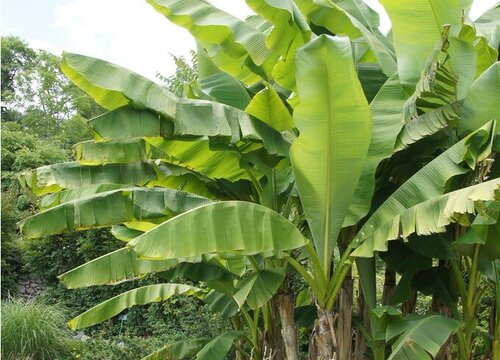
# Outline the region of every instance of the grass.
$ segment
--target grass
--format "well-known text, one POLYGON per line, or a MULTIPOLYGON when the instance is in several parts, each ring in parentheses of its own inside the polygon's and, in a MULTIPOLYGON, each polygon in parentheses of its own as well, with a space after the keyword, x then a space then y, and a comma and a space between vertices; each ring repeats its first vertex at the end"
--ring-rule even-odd
POLYGON ((68 352, 68 342, 71 338, 71 334, 66 325, 66 319, 64 313, 61 308, 52 305, 48 305, 32 300, 11 300, 2 302, 1 315, 2 334, 1 337, 1 358, 7 360, 30 359, 51 360, 65 357, 68 352))

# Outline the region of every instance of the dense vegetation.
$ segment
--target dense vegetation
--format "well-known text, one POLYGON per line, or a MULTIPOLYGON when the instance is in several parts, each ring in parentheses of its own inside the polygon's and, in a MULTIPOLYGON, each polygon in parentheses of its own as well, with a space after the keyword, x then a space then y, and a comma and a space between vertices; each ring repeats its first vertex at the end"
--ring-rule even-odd
MULTIPOLYGON (((131 309, 126 322, 115 319, 88 332, 93 338, 85 342, 62 337, 60 342, 51 344, 50 328, 61 329, 61 319, 68 319, 108 298, 141 284, 153 284, 159 280, 151 276, 143 280, 114 287, 68 290, 56 279, 59 274, 120 247, 122 243, 103 229, 81 231, 73 234, 58 235, 26 240, 18 233, 17 222, 35 212, 39 207, 39 200, 28 190, 22 188, 17 179, 21 171, 69 160, 72 155, 72 144, 92 138, 86 119, 102 114, 103 110, 88 96, 73 85, 60 71, 60 58, 47 52, 33 49, 17 37, 2 37, 2 238, 1 293, 3 301, 2 326, 2 357, 8 358, 7 354, 20 345, 15 356, 30 356, 52 359, 57 351, 62 358, 92 359, 96 357, 110 359, 135 359, 150 352, 168 339, 179 340, 189 335, 212 336, 228 327, 227 321, 220 316, 214 315, 200 300, 185 298, 163 304, 153 304, 147 307, 131 309), (17 285, 20 279, 27 276, 44 281, 45 289, 36 301, 7 300, 17 296, 17 285), (46 328, 46 332, 37 333, 39 326, 46 328), (17 323, 24 324, 25 328, 14 328, 17 323), (45 358, 37 353, 49 353, 45 358), (67 348, 61 354, 60 348, 67 348), (41 314, 37 318, 31 314, 41 314), (36 131, 31 130, 36 125, 36 131)), ((177 57, 176 62, 182 71, 162 79, 171 91, 182 92, 184 75, 194 76, 193 64, 177 57)))
POLYGON ((312 359, 447 359, 498 358, 500 354, 500 263, 498 215, 499 167, 497 161, 500 81, 498 22, 500 7, 493 8, 473 23, 468 17, 469 1, 382 1, 392 21, 392 33, 387 37, 378 31, 378 15, 361 1, 247 0, 256 15, 243 22, 201 0, 148 0, 151 5, 170 20, 190 31, 198 40, 197 73, 184 71, 173 92, 128 70, 84 55, 64 54, 62 72, 107 111, 89 121, 93 139, 75 144, 75 161, 45 166, 24 173, 20 181, 41 198, 42 211, 21 221, 21 233, 32 238, 106 227, 123 244, 58 276, 67 288, 113 285, 123 291, 71 319, 71 329, 85 329, 113 318, 135 306, 185 297, 202 300, 214 312, 226 316, 233 327, 213 338, 193 333, 173 339, 143 359, 173 358, 222 359, 233 350, 237 359, 297 359, 305 355, 312 359), (377 291, 377 275, 383 275, 383 290, 377 291))

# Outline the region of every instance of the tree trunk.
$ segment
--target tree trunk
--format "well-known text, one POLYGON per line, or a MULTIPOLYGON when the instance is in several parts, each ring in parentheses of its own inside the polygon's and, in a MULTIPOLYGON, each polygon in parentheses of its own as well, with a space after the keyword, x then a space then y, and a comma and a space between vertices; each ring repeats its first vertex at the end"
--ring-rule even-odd
POLYGON ((310 360, 329 360, 336 359, 335 355, 335 351, 337 347, 334 323, 335 321, 332 310, 325 310, 318 307, 318 318, 313 329, 312 338, 314 350, 310 354, 310 360), (312 354, 315 357, 311 357, 312 354))
MULTIPOLYGON (((353 357, 354 360, 369 360, 369 357, 367 355, 367 346, 366 342, 367 340, 359 329, 356 333, 355 343, 353 357)), ((362 321, 362 325, 367 331, 370 327, 369 316, 368 311, 368 307, 365 302, 364 297, 361 286, 359 283, 359 289, 357 302, 358 306, 358 316, 362 321)))
POLYGON ((353 291, 353 281, 351 275, 351 271, 349 271, 344 280, 340 290, 338 306, 338 314, 337 347, 337 358, 340 359, 346 360, 351 358, 352 336, 352 313, 353 291))
POLYGON ((410 298, 403 302, 401 308, 402 315, 405 316, 414 312, 416 306, 417 298, 417 292, 412 288, 410 289, 411 293, 410 298))
POLYGON ((385 305, 389 305, 393 294, 396 288, 396 274, 395 270, 394 270, 387 265, 386 264, 385 270, 385 274, 383 291, 382 304, 385 305))
POLYGON ((300 358, 298 346, 297 334, 297 330, 295 326, 294 319, 294 303, 289 293, 277 294, 277 302, 279 314, 281 322, 281 333, 284 345, 286 358, 288 360, 299 360, 300 358))

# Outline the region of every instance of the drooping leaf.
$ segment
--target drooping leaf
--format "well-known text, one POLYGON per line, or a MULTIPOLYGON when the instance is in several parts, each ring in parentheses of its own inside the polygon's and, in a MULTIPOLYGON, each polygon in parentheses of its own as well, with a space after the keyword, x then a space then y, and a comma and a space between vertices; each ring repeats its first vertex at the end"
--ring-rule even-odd
POLYGON ((266 304, 274 296, 281 285, 285 277, 285 269, 266 269, 257 271, 239 282, 238 286, 238 290, 233 296, 240 308, 247 304, 252 309, 256 309, 266 304))
POLYGON ((126 140, 103 142, 86 141, 78 143, 73 146, 76 161, 83 165, 100 165, 114 163, 125 163, 141 161, 145 161, 151 159, 150 148, 149 144, 141 139, 132 139, 130 140, 126 140))
POLYGON ((254 169, 246 170, 240 166, 241 156, 237 150, 229 147, 221 149, 211 149, 209 140, 201 139, 197 141, 167 140, 158 137, 156 138, 147 138, 147 142, 166 154, 165 161, 181 166, 183 166, 210 179, 225 179, 232 182, 243 179, 251 179, 249 172, 250 170, 257 179, 262 176, 254 169))
POLYGON ((285 88, 291 90, 295 89, 295 53, 297 49, 309 41, 312 33, 306 20, 297 6, 292 0, 283 0, 279 1, 269 0, 246 0, 246 3, 258 14, 274 25, 271 29, 266 38, 266 46, 273 51, 279 54, 280 58, 273 68, 272 74, 276 83, 285 88))
POLYGON ((255 95, 245 110, 249 114, 259 119, 273 128, 278 131, 292 130, 295 127, 292 116, 277 93, 271 85, 267 84, 265 88, 255 95))
POLYGON ((334 34, 344 34, 353 40, 358 38, 362 35, 371 48, 386 76, 392 76, 397 70, 394 51, 391 45, 377 28, 378 24, 378 17, 375 12, 361 2, 348 0, 344 1, 337 1, 295 0, 300 9, 311 22, 327 29, 334 34))
POLYGON ((145 305, 152 302, 165 301, 175 295, 184 295, 200 297, 203 295, 203 291, 197 287, 181 284, 160 284, 156 285, 150 285, 137 288, 118 295, 101 303, 70 320, 68 324, 72 330, 85 328, 94 325, 111 318, 124 310, 132 307, 136 305, 145 305))
POLYGON ((67 190, 60 191, 55 193, 49 194, 45 196, 41 200, 41 208, 44 209, 49 208, 74 200, 86 197, 100 193, 115 190, 121 189, 130 187, 128 185, 120 184, 98 184, 96 185, 89 185, 67 190))
POLYGON ((251 100, 245 88, 238 80, 226 73, 219 71, 209 76, 201 78, 199 82, 201 90, 211 98, 218 102, 235 107, 241 110, 244 110, 251 100))
POLYGON ((350 41, 345 37, 330 37, 322 35, 299 50, 296 58, 297 74, 297 85, 300 102, 294 112, 295 122, 301 134, 293 143, 290 153, 300 196, 313 237, 315 246, 325 270, 329 268, 330 261, 338 235, 360 175, 370 141, 371 127, 371 113, 353 65, 350 41))
MULTIPOLYGON (((127 133, 137 134, 141 132, 159 132, 155 136, 162 136, 166 133, 181 136, 202 136, 217 137, 235 143, 242 139, 261 141, 272 147, 279 137, 280 133, 274 134, 274 141, 265 141, 270 139, 268 134, 272 129, 256 119, 251 118, 241 110, 220 103, 203 100, 184 99, 178 98, 159 85, 133 72, 102 60, 75 54, 65 54, 63 61, 63 71, 74 83, 95 98, 97 102, 112 111, 128 105, 137 110, 151 111, 161 116, 156 125, 152 116, 139 114, 130 110, 120 110, 120 116, 124 111, 128 112, 124 118, 115 115, 98 117, 92 124, 98 121, 109 123, 101 126, 101 132, 105 129, 114 135, 117 131, 110 129, 109 121, 115 126, 120 126, 121 122, 126 122, 127 133), (165 126, 161 117, 172 123, 165 126), (144 128, 141 120, 147 121, 144 128)), ((197 3, 211 6, 199 0, 190 0, 189 3, 197 3)), ((189 5, 187 1, 177 1, 179 6, 189 5)), ((165 2, 177 2, 174 0, 165 0, 165 2)))
POLYGON ((479 17, 474 23, 475 26, 481 34, 483 34, 487 38, 490 45, 493 49, 498 49, 500 44, 500 5, 497 5, 491 8, 479 17))
POLYGON ((112 285, 125 281, 135 279, 150 273, 155 273, 167 270, 176 265, 177 261, 173 260, 159 261, 141 260, 134 251, 128 248, 123 248, 104 255, 79 266, 65 273, 58 276, 59 280, 68 288, 72 289, 100 285, 112 285))
POLYGON ((392 346, 392 352, 387 360, 398 359, 433 359, 441 347, 446 341, 450 335, 458 329, 460 322, 456 320, 440 315, 430 315, 424 316, 410 315, 403 320, 390 323, 387 327, 386 340, 390 340, 398 336, 392 346))
POLYGON ((30 237, 37 237, 62 233, 77 230, 100 227, 135 221, 163 221, 176 215, 194 208, 211 203, 212 201, 203 197, 189 193, 175 190, 155 188, 148 189, 142 188, 129 188, 109 191, 93 195, 64 203, 41 212, 25 219, 20 224, 20 229, 22 233, 30 237))
POLYGON ((165 222, 131 241, 129 244, 140 256, 152 259, 176 259, 181 260, 207 254, 239 253, 245 255, 261 254, 265 256, 276 255, 283 251, 290 250, 304 246, 307 241, 296 227, 283 217, 266 207, 251 203, 236 201, 227 201, 200 207, 184 213, 165 222))
POLYGON ((253 66, 248 66, 249 61, 260 67, 271 54, 265 43, 265 35, 245 22, 216 8, 209 3, 201 0, 147 0, 155 9, 174 23, 187 29, 206 50, 209 58, 222 70, 248 83, 258 82, 259 78, 252 70, 256 71, 253 66))
POLYGON ((386 251, 386 241, 398 238, 400 234, 400 223, 402 228, 401 233, 405 237, 416 231, 419 234, 428 234, 443 231, 443 227, 449 223, 454 212, 469 212, 473 211, 474 200, 488 200, 492 195, 495 189, 495 182, 491 181, 477 187, 471 187, 443 195, 448 180, 454 176, 462 174, 468 171, 462 164, 467 163, 470 167, 474 167, 476 161, 484 159, 491 151, 493 121, 487 125, 456 144, 422 168, 391 195, 373 214, 358 232, 351 246, 355 250, 352 256, 360 256, 371 257, 374 251, 386 251))
POLYGON ((238 305, 232 296, 215 290, 211 290, 204 298, 203 301, 208 305, 211 310, 222 314, 228 317, 231 317, 237 314, 239 310, 238 305))
POLYGON ((231 348, 234 341, 240 336, 237 332, 233 331, 229 331, 217 337, 212 340, 196 355, 195 360, 223 360, 231 348))
POLYGON ((36 195, 43 195, 49 193, 57 192, 64 189, 73 189, 88 185, 107 184, 121 184, 133 186, 143 186, 152 181, 157 179, 156 166, 153 162, 138 162, 122 164, 111 164, 96 166, 81 165, 76 162, 68 162, 40 167, 36 169, 27 171, 22 174, 20 179, 21 183, 31 188, 36 195))
POLYGON ((230 271, 218 264, 210 262, 199 262, 197 263, 181 263, 174 267, 162 273, 161 277, 168 281, 173 281, 179 278, 185 278, 197 281, 203 281, 205 282, 215 280, 225 282, 233 280, 235 277, 230 271))
POLYGON ((405 102, 403 110, 403 120, 405 124, 401 132, 398 136, 398 140, 395 147, 396 151, 402 150, 425 136, 431 135, 443 128, 447 126, 449 122, 457 121, 460 115, 460 107, 457 101, 457 87, 458 77, 451 69, 451 59, 448 51, 450 26, 445 26, 440 40, 429 55, 415 88, 413 95, 405 102))
POLYGON ((144 357, 140 360, 175 360, 190 359, 196 355, 211 339, 205 338, 197 338, 195 339, 188 339, 175 342, 168 344, 163 347, 144 357))
MULTIPOLYGON (((500 96, 500 62, 497 62, 490 67, 473 82, 463 104, 463 114, 458 127, 459 133, 462 133, 475 130, 491 120, 492 119, 497 119, 497 125, 500 118, 500 108, 497 104, 497 100, 500 96)), ((498 124, 494 131, 498 133, 498 124)))
POLYGON ((388 79, 388 77, 382 72, 381 68, 378 64, 363 62, 358 62, 357 65, 358 77, 359 79, 368 102, 371 103, 388 79))
POLYGON ((453 276, 448 269, 443 266, 435 267, 422 271, 416 274, 412 282, 413 286, 419 291, 428 296, 432 295, 440 302, 446 304, 452 304, 456 302, 458 295, 456 289, 453 289, 453 282, 452 278, 453 276))
POLYGON ((79 87, 95 99, 97 103, 108 110, 112 110, 130 104, 133 108, 141 110, 148 108, 168 118, 174 119, 175 115, 177 98, 165 88, 133 72, 118 66, 102 60, 78 54, 64 53, 61 65, 61 69, 65 75, 79 87))
POLYGON ((150 111, 144 110, 137 110, 129 106, 124 106, 103 114, 88 121, 88 123, 94 134, 95 140, 120 140, 133 139, 145 137, 166 136, 173 134, 173 125, 171 121, 150 111))
MULTIPOLYGON (((387 247, 386 242, 398 238, 400 233, 399 228, 402 227, 402 236, 407 236, 414 232, 426 235, 445 231, 445 226, 452 222, 454 214, 474 213, 475 210, 474 205, 476 201, 484 201, 493 200, 500 186, 500 180, 496 179, 484 183, 472 186, 438 196, 433 197, 427 200, 423 201, 404 210, 398 210, 391 220, 378 223, 374 221, 375 217, 370 218, 369 223, 373 228, 368 236, 363 236, 363 229, 361 230, 359 239, 367 239, 351 254, 354 256, 363 256, 368 257, 372 256, 374 251, 385 251, 387 247)), ((387 200, 380 209, 387 211, 390 203, 394 204, 393 196, 388 204, 387 200)), ((378 216, 383 213, 377 211, 378 216)), ((389 213, 384 213, 385 217, 389 213)))
POLYGON ((110 231, 113 236, 118 239, 122 241, 127 242, 142 234, 144 232, 142 231, 130 228, 125 225, 124 225, 119 224, 119 225, 113 225, 110 231))

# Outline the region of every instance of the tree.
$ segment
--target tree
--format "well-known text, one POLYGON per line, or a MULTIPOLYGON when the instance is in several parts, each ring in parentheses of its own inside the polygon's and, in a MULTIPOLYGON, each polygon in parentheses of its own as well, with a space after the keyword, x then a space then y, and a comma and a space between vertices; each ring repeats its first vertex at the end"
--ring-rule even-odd
MULTIPOLYGON (((189 29, 198 39, 199 80, 185 92, 190 99, 179 98, 140 76, 100 60, 67 53, 63 63, 63 72, 109 112, 89 122, 96 140, 77 144, 77 162, 41 168, 26 174, 25 181, 38 195, 50 193, 44 202, 48 209, 23 222, 22 229, 27 235, 36 236, 98 226, 112 226, 116 236, 129 242, 126 247, 60 276, 65 285, 75 287, 117 282, 193 262, 209 263, 232 274, 233 281, 204 280, 213 291, 205 298, 225 298, 224 305, 236 303, 251 335, 246 337, 232 331, 206 344, 198 340, 190 349, 201 358, 217 347, 222 358, 234 342, 240 356, 261 357, 271 345, 258 333, 269 331, 270 302, 284 280, 278 269, 288 263, 308 284, 318 314, 311 337, 310 358, 350 358, 352 338, 352 283, 348 275, 355 260, 369 313, 370 329, 364 329, 375 359, 384 359, 386 345, 392 345, 391 360, 411 353, 420 358, 434 357, 450 335, 456 333, 460 358, 469 358, 477 294, 480 243, 478 239, 472 257, 459 249, 455 274, 459 285, 464 257, 471 259, 469 287, 461 286, 462 315, 461 322, 442 315, 403 316, 393 307, 377 307, 373 262, 375 252, 383 252, 388 265, 392 256, 402 253, 408 266, 401 266, 402 280, 398 283, 399 293, 406 294, 411 286, 418 287, 416 275, 431 270, 434 253, 423 235, 447 232, 456 225, 462 231, 475 221, 485 226, 495 222, 495 196, 499 183, 493 162, 497 109, 485 99, 496 97, 499 88, 496 38, 476 35, 474 27, 463 22, 461 2, 434 7, 426 0, 420 0, 418 7, 383 1, 393 23, 393 44, 378 31, 378 15, 361 2, 316 2, 301 0, 279 6, 269 1, 247 1, 259 16, 243 22, 201 1, 150 0, 152 6, 174 22, 189 29), (416 244, 412 249, 398 240, 403 236, 416 244), (246 265, 252 269, 242 279, 246 265), (419 39, 411 46, 409 37, 419 39), (412 32, 420 26, 427 31, 412 32)), ((132 305, 168 298, 175 293, 203 296, 203 290, 170 284, 123 293, 71 321, 73 327, 83 327, 112 316, 132 305)), ((293 325, 287 324, 286 311, 280 311, 287 357, 297 358, 293 325)), ((418 289, 442 298, 443 289, 429 280, 418 289)), ((481 26, 486 35, 495 26, 481 26)), ((182 345, 169 345, 164 353, 182 345)), ((488 264, 495 264, 495 254, 488 264)))

